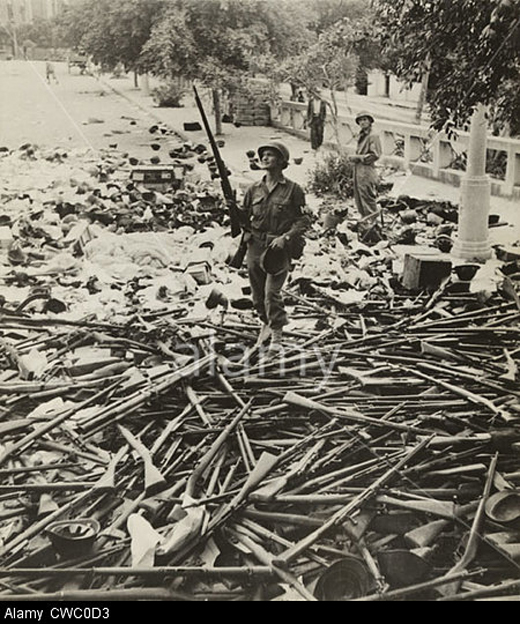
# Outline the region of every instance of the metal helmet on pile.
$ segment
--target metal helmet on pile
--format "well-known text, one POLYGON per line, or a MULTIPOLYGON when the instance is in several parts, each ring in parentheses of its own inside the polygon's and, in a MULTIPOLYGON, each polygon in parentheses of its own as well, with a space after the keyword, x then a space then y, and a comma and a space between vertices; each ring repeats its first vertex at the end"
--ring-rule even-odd
POLYGON ((283 161, 283 168, 285 168, 289 165, 290 155, 288 148, 281 142, 276 141, 261 145, 257 150, 260 160, 265 149, 273 149, 277 151, 280 155, 283 161))

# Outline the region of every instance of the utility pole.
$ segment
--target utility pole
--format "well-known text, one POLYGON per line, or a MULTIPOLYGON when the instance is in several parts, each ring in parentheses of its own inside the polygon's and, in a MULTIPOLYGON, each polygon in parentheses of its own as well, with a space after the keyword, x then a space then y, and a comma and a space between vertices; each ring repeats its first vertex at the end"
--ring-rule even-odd
POLYGON ((466 259, 483 260, 490 258, 492 254, 489 238, 489 217, 491 190, 490 178, 485 174, 486 160, 487 130, 484 105, 478 104, 471 119, 467 165, 467 170, 461 182, 461 195, 457 236, 451 252, 453 256, 466 259))

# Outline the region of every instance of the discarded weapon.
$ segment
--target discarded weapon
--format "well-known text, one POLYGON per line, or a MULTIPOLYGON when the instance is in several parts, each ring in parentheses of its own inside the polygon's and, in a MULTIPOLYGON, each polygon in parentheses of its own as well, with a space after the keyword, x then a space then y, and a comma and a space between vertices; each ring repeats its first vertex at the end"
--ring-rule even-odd
POLYGON ((18 568, 14 569, 0 568, 0 577, 10 577, 41 578, 45 576, 52 578, 65 578, 77 575, 92 576, 133 576, 146 578, 159 576, 166 577, 170 576, 191 578, 195 577, 205 579, 233 577, 240 578, 254 577, 259 578, 271 578, 275 575, 270 567, 265 565, 257 566, 229 566, 215 567, 185 566, 158 566, 145 568, 117 566, 46 568, 18 568))
POLYGON ((220 524, 234 512, 245 500, 249 492, 260 483, 271 470, 278 461, 278 457, 264 451, 259 459, 255 467, 248 477, 242 488, 230 502, 218 511, 216 516, 210 521, 208 529, 211 530, 220 524))
POLYGON ((431 438, 428 438, 417 445, 408 453, 394 466, 388 470, 348 504, 337 512, 330 518, 319 528, 301 540, 291 548, 277 558, 277 561, 282 567, 304 552, 307 548, 315 543, 323 535, 329 530, 342 522, 358 509, 368 500, 373 497, 384 484, 397 473, 417 454, 427 446, 431 438))
POLYGON ((25 448, 26 446, 64 422, 80 409, 88 406, 94 403, 102 397, 108 394, 123 382, 119 380, 75 407, 67 410, 64 413, 60 414, 34 431, 26 435, 18 441, 6 447, 0 454, 0 466, 16 452, 25 448))
POLYGON ((157 487, 166 483, 166 480, 157 467, 153 463, 151 453, 128 429, 121 425, 118 426, 120 432, 130 445, 137 452, 144 462, 144 483, 145 491, 148 492, 157 487))
MULTIPOLYGON (((415 584, 407 587, 381 593, 373 594, 353 599, 360 602, 381 601, 386 601, 403 599, 418 593, 457 581, 463 581, 481 575, 485 572, 485 568, 478 568, 471 571, 463 570, 457 573, 449 573, 441 577, 420 583, 415 584)), ((520 584, 517 580, 516 585, 520 584)))
POLYGON ((496 405, 491 401, 487 399, 460 387, 430 376, 413 369, 406 367, 401 367, 412 374, 439 385, 477 404, 483 405, 489 409, 494 415, 502 415, 503 411, 496 407, 496 405))
POLYGON ((482 599, 494 597, 495 599, 499 599, 502 601, 508 601, 508 595, 512 595, 517 596, 520 588, 520 580, 515 580, 513 581, 507 581, 496 584, 489 587, 485 587, 478 589, 467 591, 463 593, 438 599, 441 601, 472 601, 476 599, 482 599))
POLYGON ((220 179, 222 191, 228 204, 230 219, 232 237, 238 236, 241 232, 239 212, 236 206, 236 196, 230 185, 228 170, 220 154, 220 152, 213 135, 206 115, 195 85, 193 86, 195 97, 195 101, 201 115, 203 123, 213 154, 220 179))
POLYGON ((476 433, 470 436, 459 435, 449 436, 439 435, 433 439, 431 444, 432 448, 440 448, 448 446, 470 444, 476 447, 480 444, 489 444, 492 448, 499 449, 506 449, 512 445, 520 441, 520 431, 513 428, 509 428, 502 430, 491 431, 488 433, 476 433))
POLYGON ((321 403, 306 398, 291 391, 288 391, 283 398, 283 402, 302 407, 311 410, 316 410, 360 423, 393 429, 409 433, 424 434, 429 435, 430 431, 416 427, 390 421, 365 416, 354 410, 338 409, 326 406, 321 403))
POLYGON ((317 601, 314 595, 310 593, 307 589, 291 572, 278 565, 274 555, 273 555, 246 535, 243 535, 237 526, 234 532, 237 541, 253 553, 262 564, 270 566, 274 573, 284 582, 288 584, 303 597, 306 601, 317 601))
POLYGON ((69 501, 41 520, 31 525, 21 533, 12 539, 6 542, 0 549, 0 557, 2 557, 27 540, 38 534, 53 522, 72 510, 85 501, 94 493, 98 492, 98 487, 102 492, 108 487, 113 486, 113 478, 115 466, 121 457, 121 453, 118 453, 111 461, 106 470, 104 475, 96 482, 92 486, 90 490, 83 492, 69 501))
POLYGON ((120 420, 129 414, 131 410, 143 404, 148 398, 157 394, 163 392, 181 382, 181 381, 194 375, 209 367, 216 358, 216 354, 209 354, 181 368, 171 372, 156 380, 155 385, 148 388, 138 390, 127 397, 120 399, 113 404, 103 408, 91 419, 81 426, 89 435, 91 435, 108 424, 120 420))
MULTIPOLYGON (((482 495, 471 527, 467 544, 464 552, 460 560, 451 569, 448 574, 454 574, 466 570, 468 566, 474 559, 480 537, 479 533, 485 517, 485 507, 490 494, 498 460, 498 453, 495 453, 490 463, 486 481, 482 495)), ((439 592, 444 596, 450 596, 458 593, 460 586, 460 580, 444 587, 439 592)))
POLYGON ((82 589, 67 591, 61 591, 49 593, 42 592, 14 594, 6 595, 0 594, 0 601, 59 601, 66 600, 89 601, 111 601, 134 600, 197 600, 197 598, 189 596, 173 590, 161 587, 152 587, 146 588, 132 587, 134 588, 97 590, 99 589, 95 589, 90 590, 82 589))
POLYGON ((240 421, 250 408, 251 401, 240 410, 215 440, 208 451, 203 456, 190 476, 186 489, 186 495, 193 496, 197 482, 216 456, 229 436, 236 427, 240 421))

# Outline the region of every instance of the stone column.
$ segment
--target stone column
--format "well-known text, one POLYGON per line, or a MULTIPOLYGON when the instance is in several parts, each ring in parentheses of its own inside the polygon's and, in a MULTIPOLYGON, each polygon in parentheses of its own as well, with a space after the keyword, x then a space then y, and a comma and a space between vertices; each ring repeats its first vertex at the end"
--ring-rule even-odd
POLYGON ((478 105, 474 112, 471 122, 469 142, 467 168, 466 173, 461 182, 461 191, 458 230, 456 239, 451 252, 453 256, 466 259, 481 260, 490 258, 492 254, 489 239, 489 227, 488 222, 490 206, 491 186, 489 178, 485 173, 486 155, 487 129, 484 105, 478 105))

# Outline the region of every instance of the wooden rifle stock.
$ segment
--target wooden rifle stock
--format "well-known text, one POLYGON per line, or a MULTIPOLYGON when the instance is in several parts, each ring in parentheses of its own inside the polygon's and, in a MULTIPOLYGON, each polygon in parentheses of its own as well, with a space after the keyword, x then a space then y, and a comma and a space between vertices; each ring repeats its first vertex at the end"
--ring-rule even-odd
POLYGON ((239 246, 237 250, 229 262, 227 266, 237 269, 241 268, 247 251, 247 242, 246 231, 242 235, 239 246))

